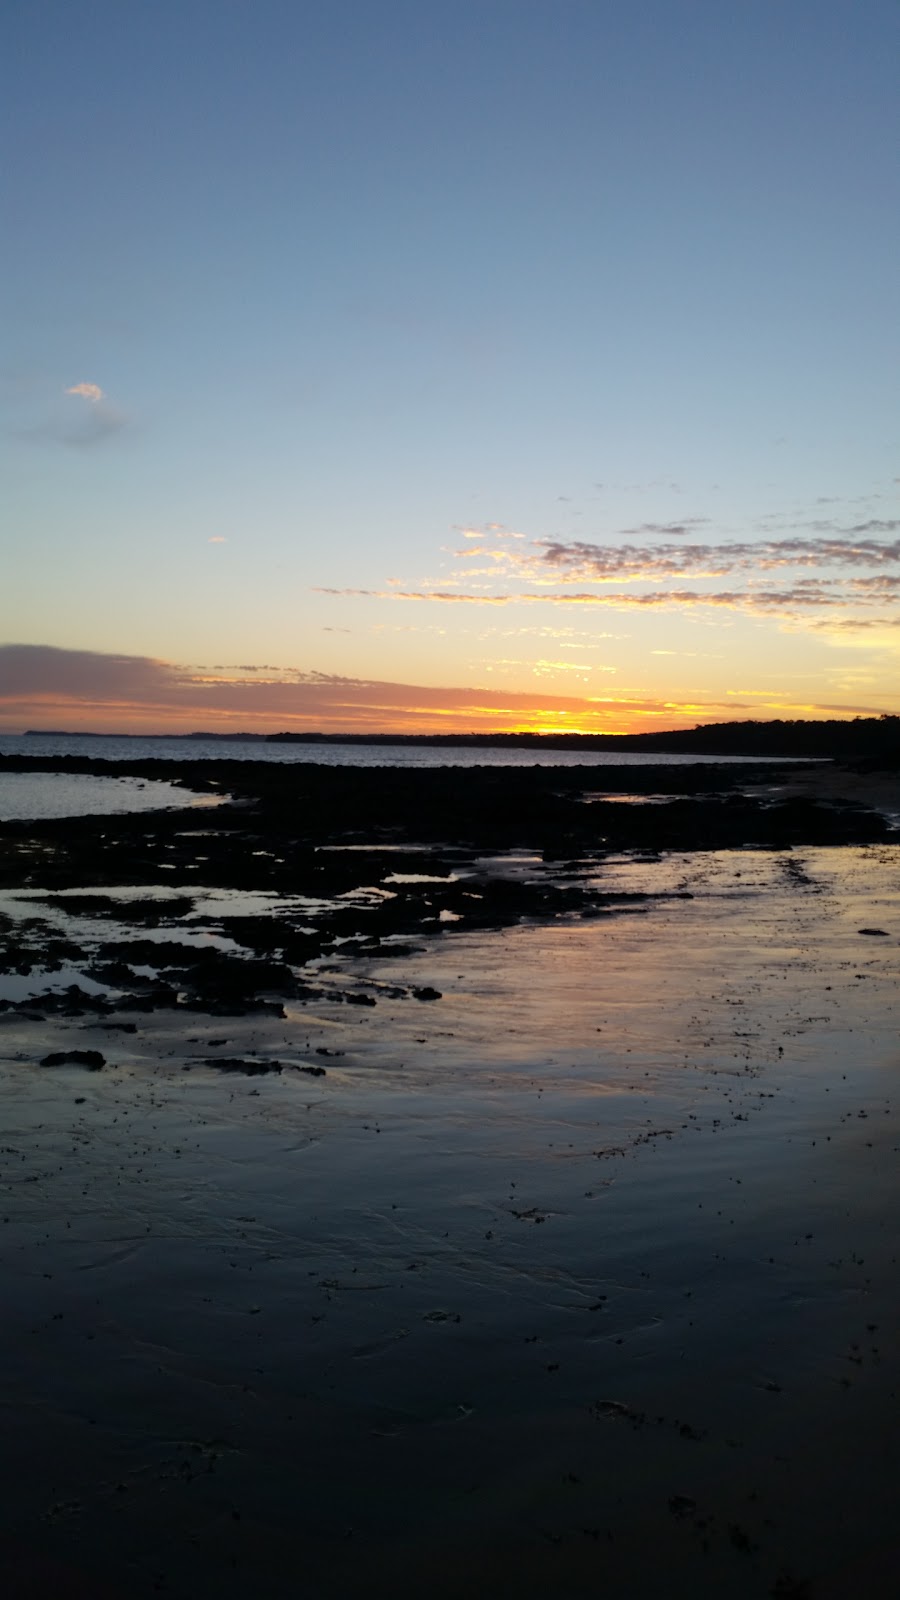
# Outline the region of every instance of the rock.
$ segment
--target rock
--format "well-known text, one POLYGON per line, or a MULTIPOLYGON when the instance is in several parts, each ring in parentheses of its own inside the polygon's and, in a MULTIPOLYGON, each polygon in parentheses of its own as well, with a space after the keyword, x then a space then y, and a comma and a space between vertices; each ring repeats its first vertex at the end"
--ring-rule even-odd
POLYGON ((675 1494, 670 1497, 668 1502, 669 1510, 675 1517, 680 1519, 693 1513, 696 1509, 696 1502, 692 1497, 680 1494, 675 1494))
POLYGON ((51 1052, 40 1061, 41 1067, 49 1067, 65 1065, 80 1065, 94 1071, 99 1070, 106 1065, 105 1058, 98 1050, 75 1050, 51 1052))
POLYGON ((220 1072, 237 1073, 249 1076, 265 1075, 270 1073, 279 1074, 284 1070, 281 1062, 276 1060, 253 1060, 241 1058, 222 1058, 202 1058, 202 1065, 211 1067, 220 1072))

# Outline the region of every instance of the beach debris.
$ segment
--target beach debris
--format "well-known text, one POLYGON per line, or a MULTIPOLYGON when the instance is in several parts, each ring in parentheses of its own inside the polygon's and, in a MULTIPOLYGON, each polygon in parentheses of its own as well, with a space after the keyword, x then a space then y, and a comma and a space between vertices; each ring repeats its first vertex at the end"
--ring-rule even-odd
POLYGON ((738 1524, 731 1524, 728 1531, 729 1539, 734 1548, 743 1553, 750 1553, 756 1548, 746 1531, 738 1524))
POLYGON ((412 989, 412 994, 414 998, 420 1001, 427 1001, 442 999, 442 993, 429 985, 412 989))
POLYGON ((873 927, 865 927, 858 930, 860 935, 870 936, 889 937, 887 930, 873 927))
POLYGON ((271 1073, 280 1074, 283 1070, 283 1065, 279 1060, 251 1059, 228 1057, 205 1057, 196 1059, 199 1064, 211 1067, 220 1072, 243 1074, 249 1076, 265 1075, 271 1073))
POLYGON ((673 1516, 680 1519, 692 1514, 696 1509, 697 1502, 690 1496, 675 1494, 668 1499, 668 1507, 673 1516))
POLYGON ((604 1418, 615 1420, 629 1421, 635 1426, 639 1426, 647 1420, 646 1414, 633 1408, 624 1402, 609 1400, 600 1400, 588 1407, 589 1414, 597 1420, 604 1418))
POLYGON ((101 1070, 106 1064, 105 1058, 98 1050, 72 1050, 51 1052, 42 1059, 39 1064, 43 1067, 51 1067, 65 1065, 76 1065, 83 1066, 93 1071, 101 1070))
POLYGON ((807 1581, 796 1579, 791 1573, 785 1573, 778 1577, 773 1587, 769 1592, 777 1600, 812 1600, 812 1591, 807 1581))

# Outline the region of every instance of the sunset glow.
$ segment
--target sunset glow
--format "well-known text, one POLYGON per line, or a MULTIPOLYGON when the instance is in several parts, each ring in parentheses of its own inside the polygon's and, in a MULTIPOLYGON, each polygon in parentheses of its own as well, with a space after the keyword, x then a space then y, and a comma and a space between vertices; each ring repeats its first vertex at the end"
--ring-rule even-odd
POLYGON ((672 5, 653 0, 637 13, 592 3, 453 5, 437 29, 434 5, 263 6, 263 19, 226 6, 211 29, 206 5, 119 9, 104 0, 88 13, 55 6, 51 28, 33 7, 13 8, 1 70, 10 147, 28 155, 9 164, 6 355, 0 381, 4 561, 0 619, 0 725, 132 730, 635 731, 754 716, 828 718, 896 712, 900 698, 900 482, 894 265, 900 253, 895 161, 897 9, 878 2, 847 23, 846 7, 672 5), (104 112, 71 88, 104 61, 104 112), (836 118, 852 80, 854 115, 836 118))

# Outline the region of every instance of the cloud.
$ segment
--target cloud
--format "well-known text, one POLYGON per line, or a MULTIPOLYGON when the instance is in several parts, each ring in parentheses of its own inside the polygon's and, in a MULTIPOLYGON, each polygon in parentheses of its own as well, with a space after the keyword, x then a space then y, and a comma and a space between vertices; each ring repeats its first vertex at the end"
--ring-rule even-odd
POLYGON ((227 542, 227 536, 215 535, 208 538, 207 542, 211 544, 221 544, 227 542))
POLYGON ((817 630, 833 634, 840 632, 858 632, 900 628, 900 617, 862 618, 852 617, 814 619, 810 621, 809 626, 817 630))
MULTIPOLYGON (((684 609, 705 607, 755 613, 778 613, 789 617, 797 610, 841 608, 847 604, 851 595, 843 589, 831 590, 828 580, 807 579, 788 587, 766 588, 707 590, 678 588, 638 592, 623 590, 594 592, 589 590, 493 593, 459 592, 449 589, 395 590, 387 591, 317 587, 313 592, 343 597, 364 597, 395 601, 500 607, 540 605, 602 607, 612 610, 684 609)), ((878 604, 891 596, 879 588, 867 590, 861 587, 860 592, 852 591, 855 604, 878 604)))
POLYGON ((583 650, 595 648, 601 640, 626 638, 630 635, 619 632, 599 632, 594 629, 576 629, 569 626, 554 626, 549 624, 521 625, 514 627, 503 627, 494 625, 478 630, 478 638, 484 640, 491 638, 514 638, 527 637, 551 639, 559 650, 583 650))
POLYGON ((652 656, 669 657, 684 659, 722 660, 725 656, 720 652, 713 652, 689 650, 663 649, 653 649, 649 652, 652 656))
POLYGON ((841 527, 832 522, 816 522, 808 524, 813 530, 822 532, 833 531, 846 536, 850 536, 868 533, 890 533, 900 531, 900 519, 870 519, 866 521, 845 527, 841 527))
POLYGON ((518 729, 613 732, 691 726, 699 720, 721 720, 741 713, 789 715, 877 714, 883 707, 797 703, 786 692, 720 691, 717 697, 696 693, 689 699, 665 699, 625 688, 612 694, 557 694, 543 691, 540 676, 569 666, 551 658, 528 664, 538 676, 531 689, 418 685, 350 677, 293 667, 190 667, 152 658, 20 644, 0 646, 0 728, 65 727, 77 730, 148 732, 321 730, 332 732, 512 731, 518 729))
MULTIPOLYGON (((626 577, 640 580, 662 575, 690 573, 713 577, 736 572, 761 571, 793 567, 886 566, 900 563, 900 538, 889 543, 855 536, 865 530, 861 527, 842 536, 809 539, 798 537, 775 540, 734 542, 719 544, 660 545, 650 549, 630 544, 604 545, 585 542, 538 541, 544 550, 543 561, 556 572, 563 570, 578 577, 606 581, 626 577)), ((893 524, 882 524, 880 528, 892 531, 893 524)))
MULTIPOLYGON (((339 731, 509 731, 519 728, 622 732, 643 727, 692 725, 699 710, 706 714, 734 707, 720 700, 680 702, 624 691, 614 695, 565 695, 544 692, 537 682, 529 692, 484 687, 426 686, 356 678, 294 668, 191 669, 158 659, 22 644, 0 646, 0 726, 12 729, 44 726, 103 731, 277 731, 282 729, 339 731)), ((561 663, 538 662, 537 669, 557 669, 561 663)))
POLYGON ((451 525, 453 531, 468 539, 482 539, 492 536, 496 541, 522 540, 526 536, 520 532, 507 528, 504 524, 496 522, 486 522, 477 527, 467 524, 455 524, 451 525))
MULTIPOLYGON (((101 402, 92 406, 87 418, 80 427, 60 428, 55 432, 59 441, 72 448, 91 448, 101 444, 115 436, 128 426, 128 418, 122 413, 101 402)), ((48 437, 53 437, 52 433, 48 429, 48 437)))
POLYGON ((695 528, 709 524, 710 518, 699 516, 668 523, 645 522, 623 531, 623 537, 642 535, 664 536, 689 535, 695 528))
POLYGON ((596 673, 616 674, 619 668, 608 665, 599 665, 589 662, 576 662, 545 659, 514 658, 492 657, 489 664, 479 663, 479 670, 520 669, 538 675, 554 674, 560 672, 578 674, 585 682, 596 673))
POLYGON ((888 596, 892 596, 900 591, 900 575, 879 574, 865 578, 854 578, 847 583, 847 587, 850 592, 857 594, 864 592, 888 596))
POLYGON ((453 558, 439 577, 412 585, 394 577, 389 590, 322 589, 317 592, 411 602, 502 607, 534 605, 603 606, 618 610, 706 608, 709 613, 725 611, 771 617, 781 626, 811 626, 814 619, 862 607, 888 616, 900 596, 900 520, 886 518, 814 524, 819 532, 795 531, 753 539, 697 539, 696 530, 709 519, 696 517, 670 522, 645 522, 610 541, 551 537, 510 544, 507 531, 494 532, 490 524, 464 529, 466 545, 449 553, 453 558))
POLYGON ((98 446, 113 438, 129 425, 129 418, 121 411, 109 403, 103 391, 96 384, 80 383, 64 391, 64 400, 51 403, 35 421, 19 430, 19 437, 37 444, 62 445, 68 448, 87 449, 98 446), (74 397, 76 405, 66 404, 66 397, 74 397))
POLYGON ((77 396, 82 397, 92 403, 97 404, 106 398, 104 392, 96 383, 82 382, 65 389, 64 393, 68 396, 77 396))
POLYGON ((694 531, 709 519, 695 517, 675 522, 646 522, 611 541, 549 537, 510 545, 506 531, 495 534, 489 524, 465 529, 466 545, 450 552, 452 559, 438 577, 412 585, 394 577, 388 590, 319 589, 320 593, 461 606, 523 607, 535 605, 605 607, 613 610, 692 609, 770 617, 781 627, 807 626, 829 614, 835 617, 863 607, 888 619, 900 595, 900 520, 885 518, 815 524, 822 532, 793 531, 759 538, 697 539, 694 531))

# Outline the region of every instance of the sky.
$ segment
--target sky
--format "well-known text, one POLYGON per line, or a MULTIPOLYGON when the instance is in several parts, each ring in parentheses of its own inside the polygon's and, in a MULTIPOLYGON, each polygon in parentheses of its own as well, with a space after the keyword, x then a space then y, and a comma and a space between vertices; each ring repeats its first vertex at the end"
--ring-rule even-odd
POLYGON ((0 729, 434 731, 650 731, 739 718, 856 716, 900 711, 899 0, 627 0, 53 0, 6 0, 0 19, 0 126, 5 240, 0 322, 0 729))

